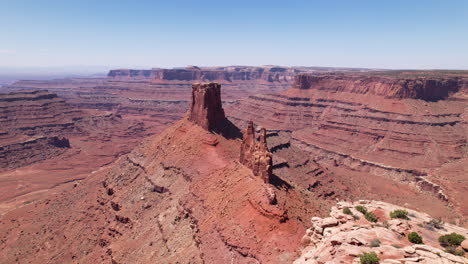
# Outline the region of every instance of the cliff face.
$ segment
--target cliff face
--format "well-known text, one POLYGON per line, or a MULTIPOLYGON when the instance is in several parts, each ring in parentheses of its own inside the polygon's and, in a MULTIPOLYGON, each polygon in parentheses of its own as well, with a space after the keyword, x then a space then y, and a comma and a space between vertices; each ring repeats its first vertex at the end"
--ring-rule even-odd
POLYGON ((190 107, 188 119, 196 124, 209 131, 218 129, 225 123, 226 119, 221 103, 221 85, 214 83, 207 83, 201 84, 197 83, 192 85, 192 102, 190 107))
POLYGON ((448 97, 452 93, 459 91, 462 84, 461 80, 457 77, 449 78, 403 78, 378 76, 378 77, 358 75, 314 75, 300 74, 294 78, 292 88, 305 90, 307 89, 324 90, 332 92, 346 92, 358 94, 369 94, 381 96, 386 98, 405 99, 419 99, 429 101, 434 101, 441 100, 448 97))
POLYGON ((241 66, 237 67, 234 66, 230 67, 216 67, 210 68, 188 67, 184 69, 163 69, 141 70, 134 70, 126 69, 112 70, 108 73, 108 77, 113 78, 126 78, 153 79, 153 81, 172 81, 176 80, 181 81, 223 81, 227 82, 244 81, 284 82, 289 82, 297 70, 292 68, 280 67, 253 67, 241 66))

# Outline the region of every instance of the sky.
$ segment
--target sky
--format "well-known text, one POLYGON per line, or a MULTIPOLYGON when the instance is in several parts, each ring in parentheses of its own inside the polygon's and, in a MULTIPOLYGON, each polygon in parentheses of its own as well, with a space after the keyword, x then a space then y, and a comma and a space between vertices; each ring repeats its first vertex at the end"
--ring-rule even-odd
POLYGON ((190 65, 207 66, 234 65, 269 65, 351 67, 405 69, 468 69, 468 1, 462 0, 321 0, 268 0, 238 0, 234 1, 210 0, 168 0, 162 1, 130 0, 0 0, 0 69, 11 68, 32 68, 77 69, 174 67, 190 65))

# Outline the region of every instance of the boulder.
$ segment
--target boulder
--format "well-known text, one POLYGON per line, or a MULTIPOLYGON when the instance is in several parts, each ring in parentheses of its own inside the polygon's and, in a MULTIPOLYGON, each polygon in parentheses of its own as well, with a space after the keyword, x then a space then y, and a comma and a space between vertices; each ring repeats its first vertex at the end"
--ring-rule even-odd
POLYGON ((465 239, 461 244, 462 249, 465 249, 463 250, 468 251, 468 239, 465 239))

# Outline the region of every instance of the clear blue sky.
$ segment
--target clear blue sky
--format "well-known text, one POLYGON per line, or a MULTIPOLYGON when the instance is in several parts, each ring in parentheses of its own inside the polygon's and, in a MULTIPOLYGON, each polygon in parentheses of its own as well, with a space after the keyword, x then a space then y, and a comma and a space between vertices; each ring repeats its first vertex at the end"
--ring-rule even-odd
POLYGON ((433 68, 468 69, 468 0, 419 0, 325 0, 319 1, 271 0, 267 1, 243 0, 229 1, 215 0, 168 0, 162 1, 92 0, 0 0, 0 67, 51 67, 92 66, 149 68, 194 65, 208 66, 215 65, 263 65, 267 64, 288 65, 396 68, 433 68))

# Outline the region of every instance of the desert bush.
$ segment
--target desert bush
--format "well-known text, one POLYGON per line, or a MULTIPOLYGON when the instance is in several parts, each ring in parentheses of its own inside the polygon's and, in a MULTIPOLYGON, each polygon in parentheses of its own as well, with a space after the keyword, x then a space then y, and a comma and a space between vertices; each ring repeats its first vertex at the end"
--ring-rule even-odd
POLYGON ((375 252, 369 252, 367 253, 363 253, 360 257, 360 263, 363 264, 375 264, 379 263, 380 260, 375 252))
POLYGON ((445 251, 448 253, 458 256, 464 256, 465 253, 463 249, 457 249, 456 247, 448 246, 450 247, 446 247, 445 251))
POLYGON ((395 248, 397 248, 398 249, 403 247, 399 246, 401 245, 395 244, 390 245, 393 246, 395 248))
POLYGON ((440 245, 444 247, 448 247, 459 246, 465 238, 465 237, 459 234, 455 233, 451 233, 451 234, 444 235, 439 237, 439 241, 440 245))
POLYGON ((367 208, 363 206, 359 205, 354 207, 356 208, 355 209, 363 214, 365 214, 367 212, 367 208))
POLYGON ((411 243, 418 244, 423 244, 423 240, 421 236, 416 232, 412 232, 408 235, 408 239, 411 243))
POLYGON ((396 218, 409 220, 408 215, 408 211, 399 209, 398 209, 396 210, 395 210, 390 213, 390 217, 393 219, 395 219, 396 218))
POLYGON ((427 229, 431 229, 431 226, 433 231, 434 227, 436 229, 443 229, 444 227, 444 222, 440 219, 431 219, 430 221, 426 223, 426 227, 427 229))
POLYGON ((343 213, 349 215, 353 215, 352 210, 351 212, 350 208, 346 207, 343 209, 343 213))
POLYGON ((372 247, 379 247, 381 243, 382 242, 378 239, 375 239, 371 241, 369 246, 372 247))
POLYGON ((365 214, 365 218, 370 222, 377 222, 378 220, 377 216, 374 213, 370 212, 366 212, 365 214))
POLYGON ((353 215, 353 219, 355 220, 359 220, 361 218, 357 215, 353 215))

